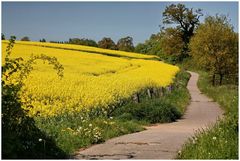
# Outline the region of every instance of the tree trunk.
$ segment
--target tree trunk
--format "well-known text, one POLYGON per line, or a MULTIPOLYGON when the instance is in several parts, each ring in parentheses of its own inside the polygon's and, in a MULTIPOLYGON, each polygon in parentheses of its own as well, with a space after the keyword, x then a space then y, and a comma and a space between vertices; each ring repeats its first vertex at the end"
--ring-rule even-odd
POLYGON ((215 86, 215 72, 212 77, 212 85, 215 86))
POLYGON ((222 85, 223 76, 225 75, 221 74, 220 75, 220 83, 219 81, 220 85, 222 85))

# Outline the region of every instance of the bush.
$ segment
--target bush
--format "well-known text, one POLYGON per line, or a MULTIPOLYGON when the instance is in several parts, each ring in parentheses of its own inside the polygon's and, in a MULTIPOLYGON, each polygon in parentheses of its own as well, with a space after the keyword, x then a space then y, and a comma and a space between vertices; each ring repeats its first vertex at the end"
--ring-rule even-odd
MULTIPOLYGON (((65 158, 65 153, 55 145, 55 141, 50 137, 46 136, 43 132, 36 127, 34 119, 28 116, 27 115, 27 111, 22 108, 23 104, 20 100, 20 96, 24 93, 23 86, 24 86, 23 79, 26 78, 32 69, 32 63, 37 59, 41 59, 49 61, 54 60, 49 64, 60 65, 55 59, 43 55, 39 56, 33 57, 26 62, 21 58, 10 58, 11 51, 14 45, 16 37, 11 37, 10 42, 6 50, 7 54, 6 53, 5 63, 2 67, 2 150, 2 156, 4 159, 27 158, 65 158), (19 74, 19 77, 14 76, 15 73, 19 74)), ((60 71, 58 68, 54 68, 60 71)), ((32 106, 27 106, 30 108, 32 106)))

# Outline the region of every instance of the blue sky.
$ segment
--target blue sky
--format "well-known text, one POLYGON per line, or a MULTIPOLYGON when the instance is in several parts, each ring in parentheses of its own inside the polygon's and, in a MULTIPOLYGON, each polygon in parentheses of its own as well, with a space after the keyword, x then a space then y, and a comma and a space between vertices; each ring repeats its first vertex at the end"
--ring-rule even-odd
MULTIPOLYGON (((44 37, 48 41, 52 40, 57 41, 66 41, 70 38, 89 38, 98 41, 104 37, 111 37, 116 42, 121 38, 127 36, 132 36, 135 44, 143 42, 150 37, 150 35, 159 31, 159 27, 162 23, 162 13, 167 5, 175 2, 2 2, 2 33, 4 33, 7 38, 11 35, 15 35, 19 39, 27 35, 31 40, 36 41, 44 37)), ((180 2, 191 8, 202 8, 204 15, 215 15, 216 13, 228 15, 236 31, 238 32, 238 2, 180 2)))

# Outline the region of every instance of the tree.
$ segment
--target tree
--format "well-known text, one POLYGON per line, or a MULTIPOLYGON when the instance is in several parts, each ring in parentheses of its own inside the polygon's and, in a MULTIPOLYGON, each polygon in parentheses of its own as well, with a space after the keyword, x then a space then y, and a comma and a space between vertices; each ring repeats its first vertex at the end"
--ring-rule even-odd
POLYGON ((184 43, 182 40, 182 38, 183 34, 179 28, 168 28, 166 29, 161 31, 162 33, 162 37, 160 42, 164 59, 168 61, 169 62, 174 63, 181 62, 184 57, 183 50, 185 44, 184 43))
POLYGON ((199 18, 203 15, 201 11, 203 10, 199 9, 193 11, 192 7, 191 9, 185 7, 185 5, 181 4, 176 4, 178 5, 172 4, 171 5, 166 7, 165 11, 163 13, 163 23, 166 24, 178 24, 177 28, 179 28, 182 32, 182 39, 184 43, 184 49, 183 47, 184 53, 183 53, 186 57, 188 54, 188 46, 190 39, 193 35, 194 34, 194 30, 199 24, 199 18))
POLYGON ((96 42, 94 40, 88 39, 82 38, 84 39, 74 38, 70 38, 68 43, 72 44, 83 45, 88 46, 92 46, 97 47, 98 46, 96 42))
POLYGON ((131 52, 134 51, 133 38, 129 36, 119 39, 118 43, 117 41, 117 46, 118 50, 127 51, 131 52))
POLYGON ((135 52, 143 53, 146 54, 157 55, 161 57, 162 55, 162 48, 160 43, 162 38, 162 33, 160 32, 156 34, 152 34, 148 40, 147 40, 143 43, 139 43, 135 48, 135 52))
POLYGON ((195 35, 191 40, 190 44, 191 54, 194 59, 198 65, 206 70, 210 71, 212 74, 212 84, 215 85, 216 76, 219 76, 219 83, 221 86, 224 76, 228 75, 232 75, 232 74, 237 76, 238 70, 238 34, 235 33, 232 26, 226 16, 221 16, 215 15, 217 16, 209 16, 206 18, 204 23, 199 26, 195 35))
POLYGON ((134 52, 139 53, 147 54, 145 53, 149 52, 147 50, 148 47, 146 43, 140 43, 138 44, 137 44, 134 50, 134 52))
POLYGON ((1 36, 1 40, 5 40, 5 36, 2 32, 1 36))
POLYGON ((22 38, 21 41, 30 41, 29 37, 26 36, 22 38))
POLYGON ((98 47, 106 49, 111 49, 115 50, 117 48, 115 43, 114 42, 111 38, 104 37, 103 39, 98 42, 98 47))
POLYGON ((38 40, 41 42, 45 42, 47 41, 43 38, 43 39, 38 40))

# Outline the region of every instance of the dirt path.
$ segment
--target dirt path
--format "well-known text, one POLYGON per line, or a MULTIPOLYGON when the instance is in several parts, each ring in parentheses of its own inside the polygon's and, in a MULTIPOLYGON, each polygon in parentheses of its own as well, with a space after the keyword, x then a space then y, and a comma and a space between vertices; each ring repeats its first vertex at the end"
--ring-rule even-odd
POLYGON ((141 132, 125 135, 115 138, 109 140, 102 144, 95 145, 83 151, 79 151, 75 157, 75 159, 174 159, 184 143, 187 139, 193 135, 195 131, 215 122, 219 116, 221 116, 223 113, 218 104, 213 101, 207 97, 201 94, 197 86, 198 74, 190 71, 191 76, 187 87, 191 95, 191 102, 187 109, 185 114, 182 119, 172 123, 160 124, 156 126, 148 127, 147 130, 141 132))

